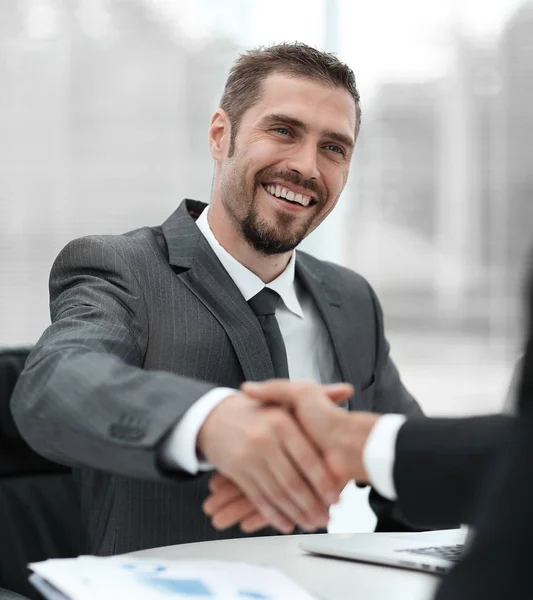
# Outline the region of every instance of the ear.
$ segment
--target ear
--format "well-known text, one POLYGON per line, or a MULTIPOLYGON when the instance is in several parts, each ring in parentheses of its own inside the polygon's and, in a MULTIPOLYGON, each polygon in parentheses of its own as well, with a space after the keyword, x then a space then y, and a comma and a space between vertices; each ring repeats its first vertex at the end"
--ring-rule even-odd
POLYGON ((216 160, 220 161, 226 157, 228 152, 231 132, 231 125, 226 112, 219 108, 212 117, 209 129, 209 148, 211 156, 216 160))

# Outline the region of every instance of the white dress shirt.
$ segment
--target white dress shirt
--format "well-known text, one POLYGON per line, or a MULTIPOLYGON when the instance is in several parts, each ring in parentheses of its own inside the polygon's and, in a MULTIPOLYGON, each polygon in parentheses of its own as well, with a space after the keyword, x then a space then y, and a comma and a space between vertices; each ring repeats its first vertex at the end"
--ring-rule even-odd
MULTIPOLYGON (((274 280, 266 286, 279 294, 282 301, 277 307, 276 316, 286 348, 290 376, 291 380, 309 379, 325 383, 334 382, 337 371, 334 351, 325 325, 312 298, 302 290, 295 279, 295 251, 285 270, 274 280)), ((189 408, 167 440, 163 449, 163 458, 169 466, 177 467, 192 473, 212 468, 209 464, 199 461, 196 451, 196 442, 198 433, 210 412, 222 401, 237 391, 229 388, 215 388, 200 398, 189 408)), ((397 434, 406 417, 399 415, 386 415, 379 420, 371 433, 363 455, 364 464, 372 484, 380 494, 392 500, 396 498, 393 477, 395 446, 397 434)), ((260 278, 240 263, 219 244, 209 226, 207 216, 210 209, 206 208, 195 222, 216 255, 247 301, 261 291, 265 285, 260 278)))

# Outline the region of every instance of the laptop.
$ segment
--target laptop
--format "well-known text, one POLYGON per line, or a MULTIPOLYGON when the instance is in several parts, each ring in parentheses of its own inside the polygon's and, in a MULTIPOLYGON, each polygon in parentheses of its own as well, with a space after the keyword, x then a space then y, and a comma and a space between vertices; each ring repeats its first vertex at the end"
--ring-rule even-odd
POLYGON ((306 537, 299 544, 300 548, 308 552, 315 554, 377 564, 386 565, 435 573, 444 574, 459 560, 465 544, 467 535, 467 528, 416 533, 372 533, 350 534, 328 534, 306 537))

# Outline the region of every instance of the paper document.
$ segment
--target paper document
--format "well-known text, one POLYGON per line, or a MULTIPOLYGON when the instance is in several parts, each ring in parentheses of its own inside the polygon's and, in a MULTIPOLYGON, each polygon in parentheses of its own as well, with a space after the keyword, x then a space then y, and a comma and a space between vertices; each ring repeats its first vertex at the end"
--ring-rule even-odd
POLYGON ((34 573, 29 580, 49 600, 115 600, 122 597, 131 600, 166 600, 175 599, 200 600, 317 600, 282 572, 276 569, 228 561, 175 560, 175 561, 132 559, 123 556, 105 557, 82 556, 74 559, 55 559, 29 564, 34 573))

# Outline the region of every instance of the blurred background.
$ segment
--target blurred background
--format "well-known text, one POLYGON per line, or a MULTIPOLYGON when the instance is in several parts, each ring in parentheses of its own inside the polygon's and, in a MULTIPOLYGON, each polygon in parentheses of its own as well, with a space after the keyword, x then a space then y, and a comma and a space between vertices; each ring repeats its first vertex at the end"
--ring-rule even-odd
MULTIPOLYGON (((94 0, 1 0, 0 5, 0 345, 32 344, 49 324, 47 278, 55 256, 70 239, 91 233, 120 233, 140 226, 161 224, 185 196, 208 201, 213 167, 207 148, 207 126, 220 97, 228 68, 241 50, 262 44, 298 40, 335 52, 356 71, 364 121, 352 163, 351 178, 334 213, 302 246, 315 255, 356 269, 371 281, 382 301, 392 353, 407 386, 429 415, 463 415, 501 410, 505 405, 513 369, 520 352, 522 281, 533 232, 533 3, 519 0, 305 0, 94 0)), ((356 490, 351 490, 333 514, 331 531, 366 529, 372 518, 364 506, 354 511, 356 490)))

